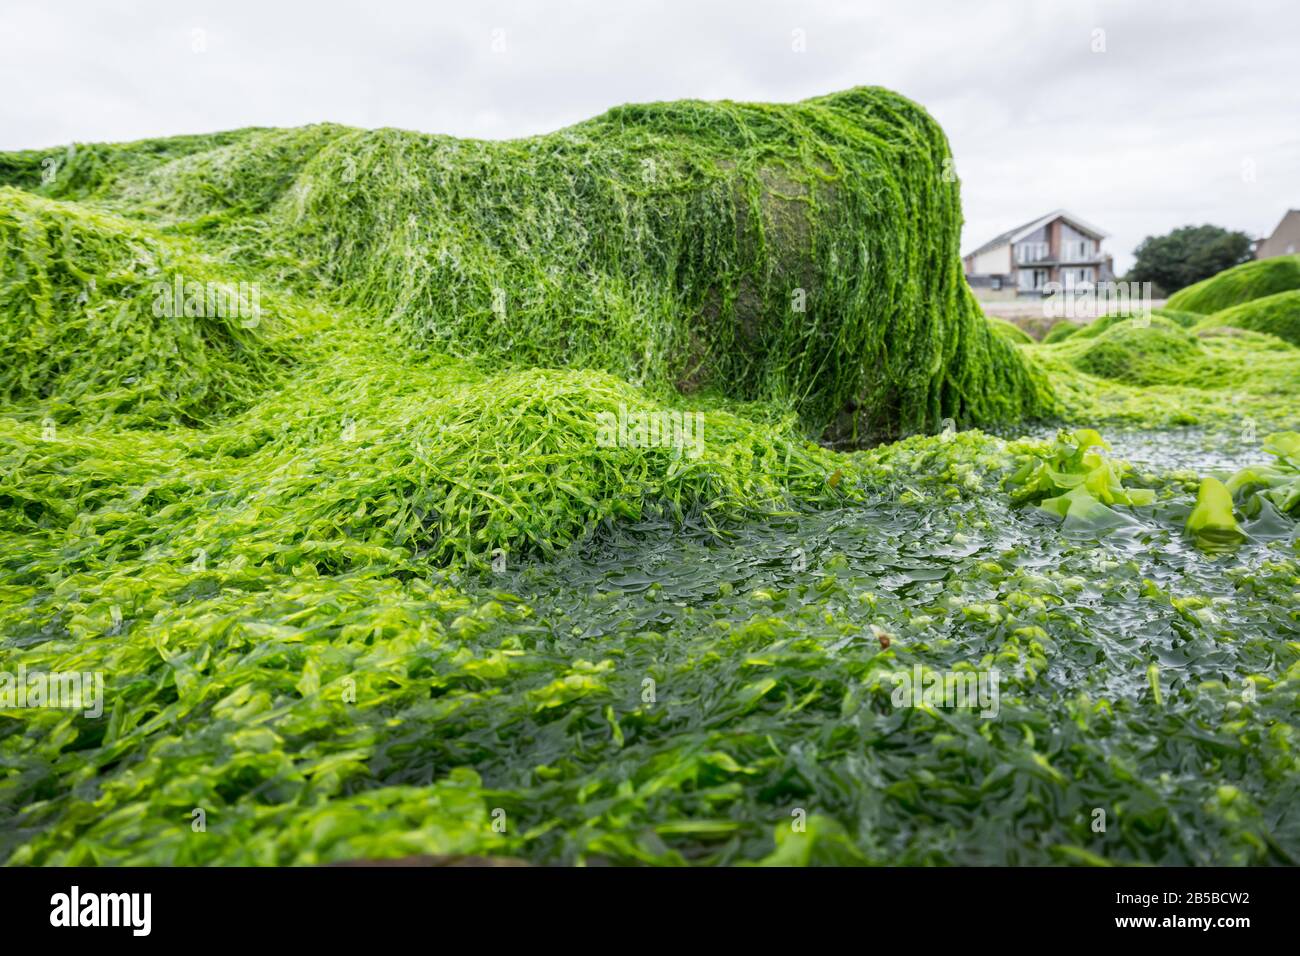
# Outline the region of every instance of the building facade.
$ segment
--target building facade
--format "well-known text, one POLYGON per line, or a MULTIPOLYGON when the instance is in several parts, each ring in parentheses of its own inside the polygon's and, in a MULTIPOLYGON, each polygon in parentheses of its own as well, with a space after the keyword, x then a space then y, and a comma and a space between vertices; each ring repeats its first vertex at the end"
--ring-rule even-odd
POLYGON ((1063 210, 1058 210, 1003 233, 963 257, 965 271, 969 284, 982 294, 988 293, 992 297, 1041 296, 1050 288, 1067 289, 1114 280, 1111 255, 1100 247, 1108 234, 1063 210))
POLYGON ((1270 236, 1259 241, 1255 248, 1255 259, 1261 259, 1300 253, 1300 210, 1289 210, 1270 236))

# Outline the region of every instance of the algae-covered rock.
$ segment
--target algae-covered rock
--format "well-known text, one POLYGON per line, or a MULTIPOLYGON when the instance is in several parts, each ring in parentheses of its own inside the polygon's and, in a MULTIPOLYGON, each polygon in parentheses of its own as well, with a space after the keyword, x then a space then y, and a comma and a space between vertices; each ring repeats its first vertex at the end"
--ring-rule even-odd
POLYGON ((1300 255, 1288 255, 1252 261, 1233 267, 1178 291, 1169 298, 1167 305, 1170 309, 1209 314, 1249 301, 1289 290, 1300 289, 1300 255))
POLYGON ((1018 345, 1025 344, 1033 344, 1035 341, 1033 337, 1021 327, 1005 319, 990 315, 987 320, 991 328, 1008 342, 1018 345))
POLYGON ((1043 344, 1054 344, 1065 340, 1077 334, 1084 326, 1080 323, 1070 320, 1062 320, 1052 325, 1042 340, 1043 344))
POLYGON ((281 342, 286 310, 274 296, 263 300, 258 285, 233 280, 127 220, 0 186, 0 349, 6 358, 0 369, 0 405, 39 404, 41 413, 59 421, 114 418, 118 424, 198 423, 246 404, 291 358, 281 342))
POLYGON ((1201 321, 1199 328, 1206 331, 1227 328, 1243 329, 1273 335, 1293 345, 1300 346, 1300 288, 1259 298, 1219 311, 1201 321))
POLYGON ((1203 316, 1198 313, 1186 310, 1173 309, 1165 307, 1154 310, 1154 314, 1162 316, 1184 328, 1191 328, 1201 321, 1203 316))
POLYGON ((1196 338, 1174 323, 1161 317, 1153 316, 1146 322, 1126 321, 1115 323, 1092 339, 1082 339, 1082 331, 1071 338, 1070 343, 1078 342, 1082 348, 1072 359, 1074 365, 1082 371, 1104 378, 1133 385, 1154 385, 1179 381, 1202 356, 1200 345, 1196 338))
MULTIPOLYGON (((936 429, 946 417, 964 425, 1009 422, 1051 410, 1046 381, 989 329, 962 276, 958 248, 961 219, 959 190, 946 137, 918 105, 880 88, 860 88, 791 105, 685 102, 625 106, 553 134, 504 142, 471 141, 400 131, 319 126, 293 130, 250 130, 203 139, 79 148, 74 172, 56 185, 60 193, 156 216, 225 244, 233 257, 286 283, 311 286, 386 318, 418 346, 508 364, 601 369, 663 392, 713 392, 732 399, 772 402, 796 410, 810 434, 861 440, 936 429)), ((0 176, 33 189, 32 173, 48 156, 33 152, 0 161, 0 176)))
POLYGON ((1189 328, 1201 321, 1204 317, 1196 313, 1160 308, 1148 311, 1119 311, 1098 317, 1085 322, 1072 319, 1062 319, 1053 323, 1042 338, 1042 344, 1055 344, 1076 336, 1080 339, 1094 338, 1117 323, 1138 319, 1139 325, 1146 324, 1146 319, 1152 316, 1159 316, 1185 328, 1189 328))
POLYGON ((958 258, 959 192, 944 134, 920 107, 885 90, 860 89, 787 106, 686 102, 623 107, 556 134, 505 143, 472 143, 394 131, 358 132, 325 148, 300 179, 302 202, 285 211, 298 237, 323 260, 342 295, 386 312, 418 342, 522 363, 600 367, 630 380, 792 405, 811 429, 868 438, 936 428, 945 416, 968 423, 1013 420, 1046 408, 1045 389, 986 327, 962 278, 958 258))

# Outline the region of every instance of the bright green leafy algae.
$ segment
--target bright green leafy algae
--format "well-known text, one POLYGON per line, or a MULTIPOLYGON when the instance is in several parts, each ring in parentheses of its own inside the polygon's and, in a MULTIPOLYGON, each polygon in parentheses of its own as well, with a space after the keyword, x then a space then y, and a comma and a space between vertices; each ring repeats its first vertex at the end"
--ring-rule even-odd
POLYGON ((1069 863, 1082 851, 1115 861, 1248 863, 1293 861, 1300 834, 1293 823, 1298 620, 1288 598, 1300 584, 1293 543, 1258 548, 1229 566, 1182 543, 1188 496, 1176 481, 1160 488, 1167 505, 1103 540, 1057 536, 1053 518, 1014 506, 995 485, 1015 468, 1017 449, 973 432, 947 439, 916 439, 862 455, 857 464, 874 477, 873 504, 735 527, 722 541, 696 522, 645 521, 548 562, 485 577, 398 580, 385 570, 287 578, 264 567, 157 568, 131 575, 137 603, 124 605, 121 629, 79 580, 61 590, 62 609, 40 605, 16 639, 31 667, 114 662, 121 707, 107 725, 48 711, 25 711, 32 733, 6 737, 6 752, 29 769, 8 783, 17 862, 299 862, 412 853, 502 853, 538 861, 687 863, 772 862, 1069 863), (894 675, 918 665, 932 671, 996 666, 1002 675, 1000 713, 893 706, 894 675), (189 828, 193 806, 210 812, 202 839, 189 828), (1092 832, 1093 808, 1107 809, 1107 832, 1092 832), (1216 796, 1226 780, 1239 792, 1230 807, 1216 796), (810 817, 804 834, 788 825, 799 808, 810 817), (497 808, 511 823, 503 835, 490 826, 497 808), (1148 683, 1151 667, 1159 667, 1159 700, 1148 683))
POLYGON ((1206 477, 1201 483, 1198 491, 1196 504, 1188 518, 1186 529, 1196 540, 1198 545, 1206 550, 1229 550, 1242 542, 1245 536, 1241 530, 1233 513, 1232 495, 1223 483, 1214 477, 1206 477))
POLYGON ((0 384, 0 673, 101 673, 104 714, 46 707, 0 708, 0 861, 21 864, 300 864, 417 854, 512 856, 534 862, 687 864, 1288 863, 1300 855, 1295 742, 1300 651, 1296 519, 1298 349, 1263 333, 1188 338, 1187 368, 1164 361, 1162 347, 1186 322, 1115 323, 1056 345, 1004 344, 962 287, 955 242, 960 216, 941 131, 913 104, 880 90, 859 90, 785 107, 687 103, 624 108, 550 136, 495 145, 323 125, 0 156, 0 315, 7 361, 0 384), (1202 480, 1220 472, 1243 537, 1231 554, 1204 552, 1188 533, 1202 480), (939 430, 943 419, 1010 428, 1054 408, 1081 427, 1013 441, 953 428, 850 454, 813 444, 939 430), (205 288, 260 284, 256 315, 154 310, 176 278, 205 288), (999 697, 979 707, 900 697, 899 675, 986 677, 997 670, 999 697), (1094 348, 1120 341, 1134 357, 1090 366, 1094 348))
POLYGON ((1178 291, 1170 297, 1167 304, 1169 308, 1204 314, 1209 314, 1260 298, 1290 290, 1300 289, 1300 255, 1286 255, 1243 263, 1178 291))
POLYGON ((1069 320, 1061 320, 1052 325, 1042 340, 1043 344, 1054 344, 1064 340, 1076 334, 1084 327, 1081 323, 1077 323, 1069 320))
POLYGON ((1087 327, 1068 340, 1078 349, 1072 361, 1080 370, 1110 380, 1139 386, 1176 383, 1199 366, 1202 352, 1195 337, 1175 324, 1156 315, 1148 319, 1149 325, 1142 326, 1131 320, 1115 323, 1094 337, 1086 335, 1087 327))
POLYGON ((1226 485, 1227 490, 1242 502, 1243 510, 1252 517, 1257 517, 1266 504, 1281 513, 1300 517, 1300 432, 1286 432, 1267 436, 1263 448, 1277 457, 1272 465, 1248 466, 1235 473, 1226 485))
POLYGON ((190 140, 127 145, 119 158, 106 147, 10 158, 9 181, 29 184, 33 163, 64 161, 72 186, 57 182, 46 193, 88 201, 212 243, 241 265, 387 319, 416 345, 504 363, 601 369, 658 390, 716 391, 738 400, 773 402, 797 412, 812 436, 863 439, 937 429, 946 417, 964 425, 1016 421, 1053 410, 1048 386, 987 325, 962 276, 958 252, 960 221, 958 186, 944 133, 916 104, 882 89, 860 88, 791 105, 684 102, 626 106, 551 135, 501 143, 471 142, 392 130, 363 131, 333 126, 226 133, 207 148, 190 140))
POLYGON ((119 218, 0 187, 0 254, 6 266, 0 276, 0 343, 7 361, 0 371, 0 403, 24 408, 39 406, 54 420, 109 419, 120 425, 203 422, 249 402, 293 359, 288 339, 311 324, 300 308, 281 301, 255 302, 239 299, 240 288, 201 258, 119 218), (185 297, 173 293, 187 284, 202 289, 202 306, 185 315, 185 297), (208 309, 218 293, 235 307, 208 309))
POLYGON ((1251 300, 1245 303, 1222 310, 1200 320, 1198 327, 1208 329, 1226 327, 1246 329, 1273 335, 1295 346, 1300 346, 1300 288, 1251 300))
POLYGON ((1111 459, 1103 453, 1111 447, 1094 429, 1079 429, 1071 433, 1061 433, 1046 454, 1029 454, 1019 469, 1006 480, 1014 501, 1034 501, 1039 508, 1062 519, 1066 528, 1086 527, 1095 530, 1128 520, 1111 505, 1151 505, 1155 497, 1154 490, 1125 488, 1123 482, 1130 472, 1126 463, 1111 459))
POLYGON ((1021 349, 1022 354, 1049 373, 1065 421, 1109 426, 1120 425, 1146 429, 1197 426, 1233 434, 1238 442, 1247 422, 1261 433, 1296 427, 1296 395, 1300 393, 1300 350, 1275 336, 1241 329, 1196 329, 1194 333, 1154 313, 1144 323, 1131 319, 1112 323, 1097 335, 1084 336, 1077 332, 1065 339, 1021 349))
POLYGON ((991 316, 987 318, 990 326, 995 332, 1013 344, 1031 344, 1035 341, 1030 335, 1018 326, 1004 319, 991 316))

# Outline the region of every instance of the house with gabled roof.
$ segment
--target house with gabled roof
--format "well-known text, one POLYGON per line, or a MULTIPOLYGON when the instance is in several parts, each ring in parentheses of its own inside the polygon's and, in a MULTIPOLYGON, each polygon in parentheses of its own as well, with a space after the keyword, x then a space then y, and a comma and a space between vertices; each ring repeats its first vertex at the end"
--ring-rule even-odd
POLYGON ((979 293, 990 292, 992 297, 1041 296, 1051 289, 1067 289, 1114 280, 1112 256, 1100 247, 1108 234, 1065 210, 1057 210, 1002 233, 964 256, 963 261, 968 284, 979 293))
POLYGON ((1255 248, 1255 258, 1262 259, 1300 253, 1300 210, 1292 209, 1288 210, 1271 235, 1257 241, 1255 248))

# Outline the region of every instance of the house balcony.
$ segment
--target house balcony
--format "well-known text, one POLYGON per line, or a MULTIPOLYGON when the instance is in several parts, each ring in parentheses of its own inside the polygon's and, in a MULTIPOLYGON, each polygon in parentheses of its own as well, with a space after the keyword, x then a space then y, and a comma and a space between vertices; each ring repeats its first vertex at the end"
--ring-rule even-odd
POLYGON ((1014 265, 1020 268, 1044 268, 1058 266, 1099 266, 1108 259, 1105 254, 1094 254, 1089 256, 1077 257, 1048 257, 1023 261, 1017 261, 1014 265))

